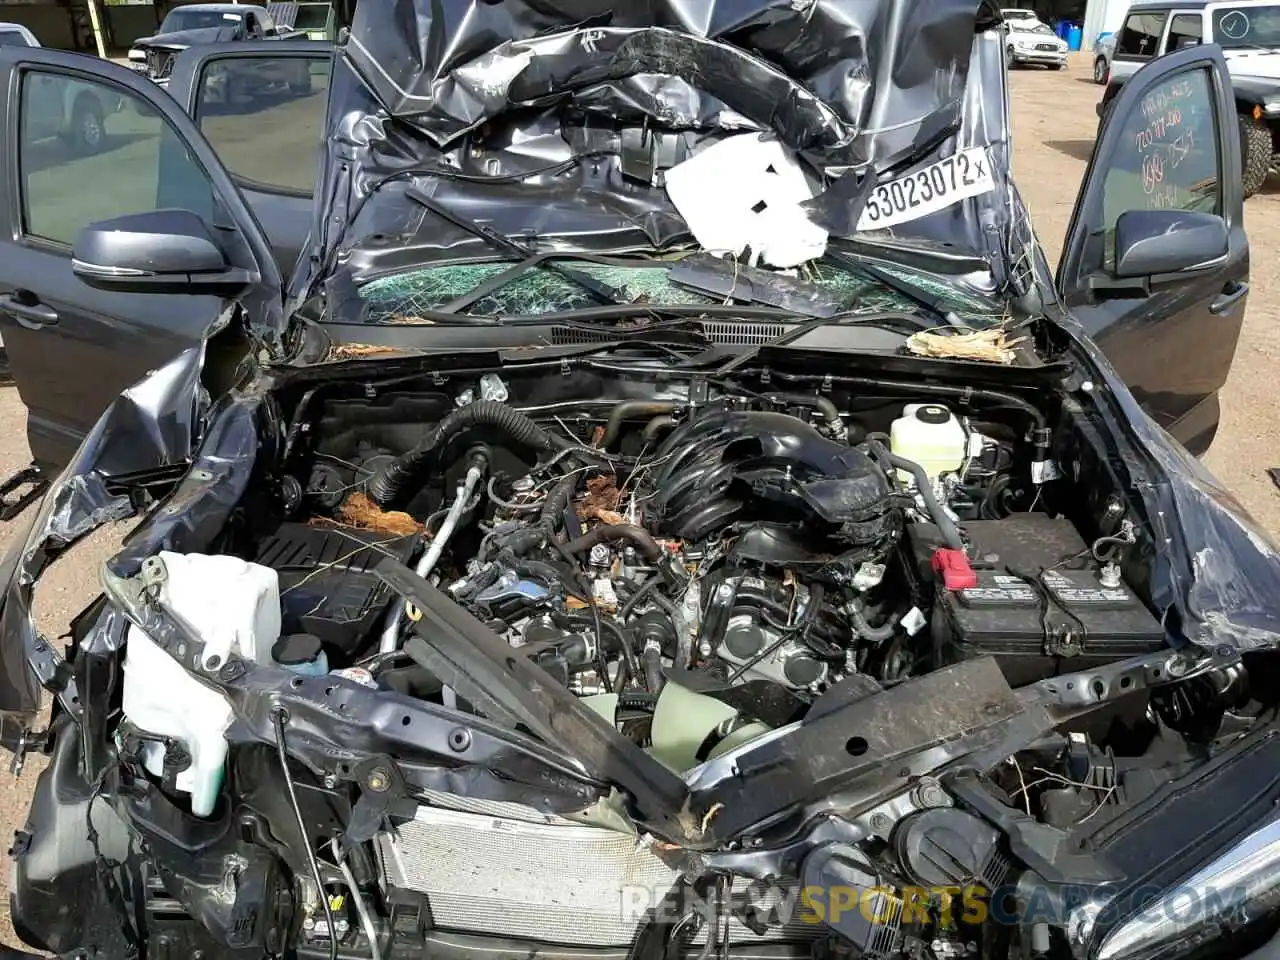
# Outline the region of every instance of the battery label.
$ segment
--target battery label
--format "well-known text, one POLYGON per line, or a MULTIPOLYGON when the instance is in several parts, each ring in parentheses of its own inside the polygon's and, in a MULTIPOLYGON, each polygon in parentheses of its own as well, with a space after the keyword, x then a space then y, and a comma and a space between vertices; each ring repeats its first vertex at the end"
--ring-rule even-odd
POLYGON ((1054 598, 1064 606, 1126 607, 1134 604, 1134 597, 1122 586, 1113 588, 1103 587, 1090 572, 1085 572, 1046 570, 1041 579, 1054 598))
POLYGON ((960 591, 961 600, 968 606, 1022 606, 1038 604, 1039 599, 1035 589, 1021 578, 1005 574, 986 574, 979 572, 979 586, 960 591))

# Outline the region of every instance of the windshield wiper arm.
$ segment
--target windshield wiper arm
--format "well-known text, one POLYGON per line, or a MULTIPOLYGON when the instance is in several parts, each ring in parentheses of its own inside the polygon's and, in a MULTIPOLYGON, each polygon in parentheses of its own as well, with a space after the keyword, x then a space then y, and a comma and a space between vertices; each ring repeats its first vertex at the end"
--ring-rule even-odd
MULTIPOLYGON (((415 187, 411 186, 405 189, 404 195, 438 217, 483 240, 504 254, 526 260, 538 257, 538 251, 486 225, 456 213, 415 187)), ((621 292, 584 272, 549 261, 541 265, 546 269, 579 286, 602 304, 613 305, 624 303, 625 299, 621 292)))
POLYGON ((944 299, 920 286, 900 278, 867 261, 859 255, 829 248, 821 259, 855 273, 859 273, 879 283, 947 324, 952 324, 950 312, 946 309, 944 299))
POLYGON ((702 253, 695 253, 681 259, 667 270, 667 277, 673 284, 705 294, 740 302, 773 306, 801 316, 827 319, 842 312, 841 303, 820 285, 771 271, 702 253))

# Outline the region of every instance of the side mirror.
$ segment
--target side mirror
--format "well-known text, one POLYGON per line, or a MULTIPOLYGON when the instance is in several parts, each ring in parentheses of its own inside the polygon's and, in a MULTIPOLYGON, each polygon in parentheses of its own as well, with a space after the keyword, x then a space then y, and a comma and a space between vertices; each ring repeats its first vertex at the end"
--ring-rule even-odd
POLYGON ((1221 217, 1210 213, 1167 210, 1132 210, 1119 215, 1115 230, 1115 259, 1114 276, 1118 278, 1146 278, 1189 271, 1212 266, 1227 257, 1229 250, 1228 226, 1221 217))
POLYGON ((252 279, 248 272, 233 268, 210 227, 197 214, 182 210, 160 210, 114 218, 90 224, 81 231, 73 246, 73 274, 93 288, 111 291, 234 295, 252 279))
POLYGON ((1200 45, 1201 41, 1199 39, 1192 37, 1183 37, 1176 42, 1175 49, 1180 50, 1200 45))

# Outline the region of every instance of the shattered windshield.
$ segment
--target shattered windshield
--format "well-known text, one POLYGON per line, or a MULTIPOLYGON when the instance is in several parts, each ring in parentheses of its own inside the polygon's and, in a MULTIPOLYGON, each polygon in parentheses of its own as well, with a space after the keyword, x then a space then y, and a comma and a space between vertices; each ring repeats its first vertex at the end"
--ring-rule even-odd
MULTIPOLYGON (((427 267, 369 281, 359 289, 364 321, 372 323, 412 324, 432 322, 422 315, 442 310, 513 268, 510 262, 489 262, 427 267)), ((534 268, 483 294, 459 311, 460 315, 495 317, 533 316, 584 309, 599 304, 586 289, 548 270, 534 268)), ((574 268, 623 293, 625 302, 658 306, 682 304, 724 304, 726 300, 673 283, 668 270, 677 260, 646 264, 605 263, 573 261, 574 268)), ((918 311, 918 303, 875 280, 831 264, 813 262, 794 272, 795 278, 816 286, 844 312, 918 311)), ((941 279, 921 273, 882 267, 882 271, 929 292, 940 300, 940 307, 975 327, 996 326, 1006 315, 994 302, 959 289, 941 279)))

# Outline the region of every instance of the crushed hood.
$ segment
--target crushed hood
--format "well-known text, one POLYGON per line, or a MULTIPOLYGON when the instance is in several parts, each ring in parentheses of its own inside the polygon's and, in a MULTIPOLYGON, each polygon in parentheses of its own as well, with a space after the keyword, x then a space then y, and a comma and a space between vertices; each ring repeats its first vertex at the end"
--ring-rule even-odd
POLYGON ((348 59, 388 111, 443 147, 511 108, 567 103, 589 114, 650 119, 671 128, 769 129, 828 176, 890 160, 958 121, 974 35, 977 4, 969 0, 660 0, 639 5, 595 0, 514 0, 497 4, 483 0, 394 0, 358 6, 348 46, 348 59))
MULTIPOLYGON (((851 235, 869 182, 973 145, 1005 147, 1003 71, 989 73, 974 40, 989 23, 977 0, 659 0, 641 5, 607 4, 594 0, 388 0, 360 5, 331 84, 328 161, 318 195, 339 198, 345 209, 316 212, 315 230, 326 256, 294 274, 293 304, 329 284, 328 303, 350 302, 350 282, 428 262, 492 256, 485 243, 428 213, 403 194, 411 186, 457 214, 560 252, 658 251, 692 245, 692 235, 663 189, 664 172, 711 144, 747 131, 775 137, 803 162, 817 196, 805 206, 813 222, 838 237, 851 235)), ((917 220, 891 233, 969 255, 988 256, 981 211, 1009 206, 1003 192, 917 220)))

